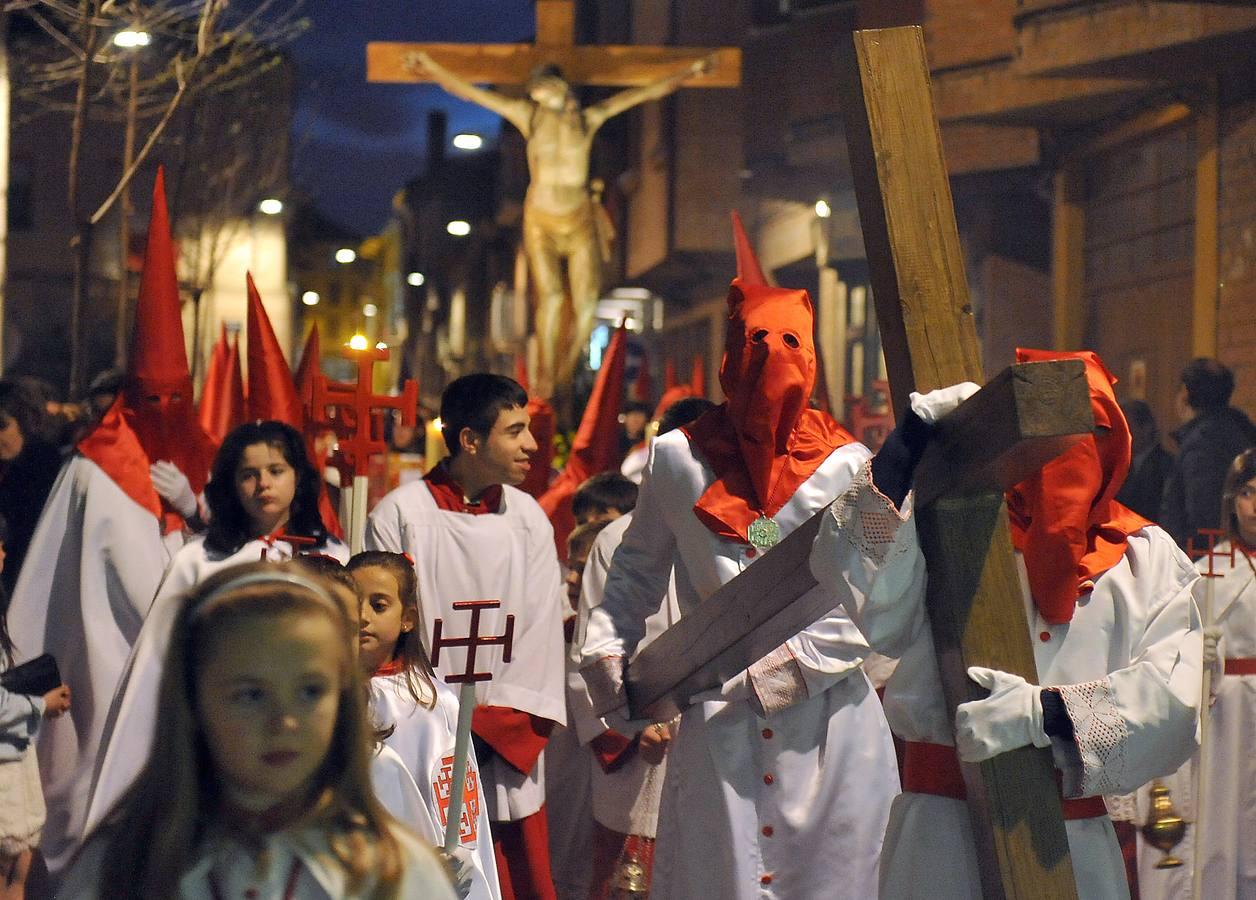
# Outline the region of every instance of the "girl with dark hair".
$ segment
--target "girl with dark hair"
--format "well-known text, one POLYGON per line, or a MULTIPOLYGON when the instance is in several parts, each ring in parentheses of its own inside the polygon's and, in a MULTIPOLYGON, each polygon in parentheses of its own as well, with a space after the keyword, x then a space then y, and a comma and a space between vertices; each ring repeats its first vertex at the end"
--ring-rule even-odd
POLYGON ((387 814, 374 794, 371 777, 371 744, 362 683, 347 637, 352 624, 346 608, 321 579, 284 567, 252 563, 220 572, 181 597, 164 664, 158 704, 157 739, 139 777, 89 835, 61 887, 61 896, 86 899, 118 896, 204 898, 255 897, 455 900, 450 879, 433 852, 387 814))
MULTIPOLYGON (((359 631, 359 665, 370 679, 370 707, 385 744, 404 762, 430 811, 435 827, 431 834, 420 834, 436 846, 442 845, 459 709, 457 694, 437 679, 423 647, 424 624, 418 597, 418 580, 412 565, 402 553, 367 551, 355 555, 347 565, 357 584, 361 608, 359 631)), ((464 787, 459 846, 452 855, 451 863, 468 890, 463 896, 475 900, 500 900, 501 895, 486 806, 482 801, 478 765, 471 750, 464 787)))
MULTIPOLYGON (((0 380, 0 513, 9 522, 9 535, 5 543, 7 563, 0 575, 0 583, 8 594, 13 591, 41 512, 62 465, 63 460, 57 449, 42 438, 44 412, 31 392, 17 383, 0 380)), ((7 609, 7 595, 2 603, 7 609)))
POLYGON ((211 516, 208 533, 194 537, 175 554, 139 633, 129 666, 114 695, 85 826, 91 829, 137 775, 152 743, 154 718, 161 668, 181 599, 187 591, 221 569, 248 562, 286 560, 303 552, 331 556, 344 563, 349 555, 346 546, 329 534, 318 513, 319 476, 306 455, 303 439, 296 429, 277 421, 242 424, 227 436, 216 455, 205 493, 211 516))

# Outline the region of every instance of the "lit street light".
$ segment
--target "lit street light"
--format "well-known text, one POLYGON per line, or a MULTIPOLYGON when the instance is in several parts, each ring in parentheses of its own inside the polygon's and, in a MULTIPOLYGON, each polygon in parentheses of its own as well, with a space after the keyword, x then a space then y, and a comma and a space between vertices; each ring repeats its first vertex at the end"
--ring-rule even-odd
POLYGON ((149 46, 151 42, 151 36, 147 31, 128 29, 119 32, 115 34, 112 40, 115 46, 126 49, 132 49, 149 46))
POLYGON ((301 296, 302 303, 307 306, 316 306, 320 301, 320 293, 310 290, 304 292, 301 296))
POLYGON ((352 248, 341 248, 336 251, 335 256, 335 261, 342 264, 348 264, 354 262, 358 256, 352 248))
POLYGON ((372 318, 376 316, 378 312, 378 308, 376 304, 372 303, 366 303, 363 307, 363 315, 368 318, 372 318))
POLYGON ((415 287, 422 286, 425 282, 425 276, 420 272, 415 271, 408 274, 406 280, 408 285, 415 287))
POLYGON ((282 201, 276 198, 266 198, 260 202, 258 208, 261 213, 272 216, 280 214, 284 208, 282 201))
POLYGON ((469 235, 471 230, 470 224, 463 220, 453 220, 448 223, 446 227, 449 234, 455 236, 461 237, 469 235))
POLYGON ((351 349, 360 351, 365 350, 369 347, 369 342, 365 335, 359 333, 352 336, 348 344, 351 349))
POLYGON ((455 148, 466 151, 473 151, 481 149, 484 143, 483 139, 479 134, 471 133, 460 133, 453 136, 452 143, 455 148))
POLYGON ((831 217, 832 211, 830 204, 825 199, 821 199, 816 201, 814 208, 816 216, 826 219, 831 217))

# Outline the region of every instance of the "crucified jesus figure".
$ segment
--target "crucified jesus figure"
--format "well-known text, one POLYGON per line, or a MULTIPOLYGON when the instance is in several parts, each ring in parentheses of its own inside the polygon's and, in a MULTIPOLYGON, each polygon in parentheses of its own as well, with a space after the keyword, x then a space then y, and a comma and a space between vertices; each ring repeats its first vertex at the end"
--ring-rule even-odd
POLYGON ((708 55, 651 84, 627 89, 584 108, 556 66, 542 66, 527 80, 525 97, 515 98, 475 85, 438 64, 424 51, 410 56, 411 69, 421 71, 452 94, 492 110, 515 126, 525 137, 530 178, 524 204, 523 241, 529 269, 538 297, 535 325, 539 347, 537 372, 533 375, 538 396, 550 397, 555 384, 566 380, 573 371, 590 336, 600 289, 601 250, 597 229, 597 210, 589 189, 589 162, 593 139, 598 129, 609 119, 641 103, 669 95, 690 78, 709 71, 715 59, 708 55), (574 317, 568 347, 558 360, 565 293, 570 292, 574 317), (561 270, 566 263, 566 285, 561 270))

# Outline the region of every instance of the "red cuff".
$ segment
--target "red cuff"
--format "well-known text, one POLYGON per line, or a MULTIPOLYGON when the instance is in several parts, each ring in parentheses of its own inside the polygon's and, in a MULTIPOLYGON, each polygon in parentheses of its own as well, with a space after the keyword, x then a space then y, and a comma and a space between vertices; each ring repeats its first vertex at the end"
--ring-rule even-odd
POLYGON ((555 722, 510 707, 487 706, 477 706, 472 715, 472 731, 491 746, 495 752, 514 768, 525 775, 531 772, 547 742, 555 722))
POLYGON ((637 747, 637 742, 635 738, 628 738, 610 728, 590 741, 590 746, 599 763, 605 772, 610 773, 615 771, 627 762, 637 747))

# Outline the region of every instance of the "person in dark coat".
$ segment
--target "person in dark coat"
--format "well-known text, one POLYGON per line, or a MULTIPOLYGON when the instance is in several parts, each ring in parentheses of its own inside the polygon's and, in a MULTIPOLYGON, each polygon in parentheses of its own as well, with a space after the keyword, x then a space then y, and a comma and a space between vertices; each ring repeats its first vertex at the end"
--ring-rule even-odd
POLYGON ((1183 369, 1177 401, 1179 415, 1183 423, 1173 434, 1179 446, 1178 455, 1162 499, 1160 523, 1183 548, 1200 528, 1221 528, 1221 494, 1227 467, 1238 454, 1256 444, 1256 427, 1244 412, 1228 405, 1235 385, 1232 372, 1217 360, 1209 358, 1195 358, 1183 369))
POLYGON ((4 547, 7 559, 0 578, 7 593, 12 593, 44 504, 60 470, 63 460, 57 448, 43 438, 42 418, 45 414, 41 404, 25 387, 11 381, 0 381, 0 513, 9 523, 9 535, 4 547))
POLYGON ((1153 522, 1159 519, 1165 484, 1173 468, 1173 456, 1161 445, 1158 427, 1150 406, 1142 400, 1130 400, 1120 405, 1130 427, 1132 439, 1130 471, 1124 484, 1116 496, 1117 501, 1153 522))

